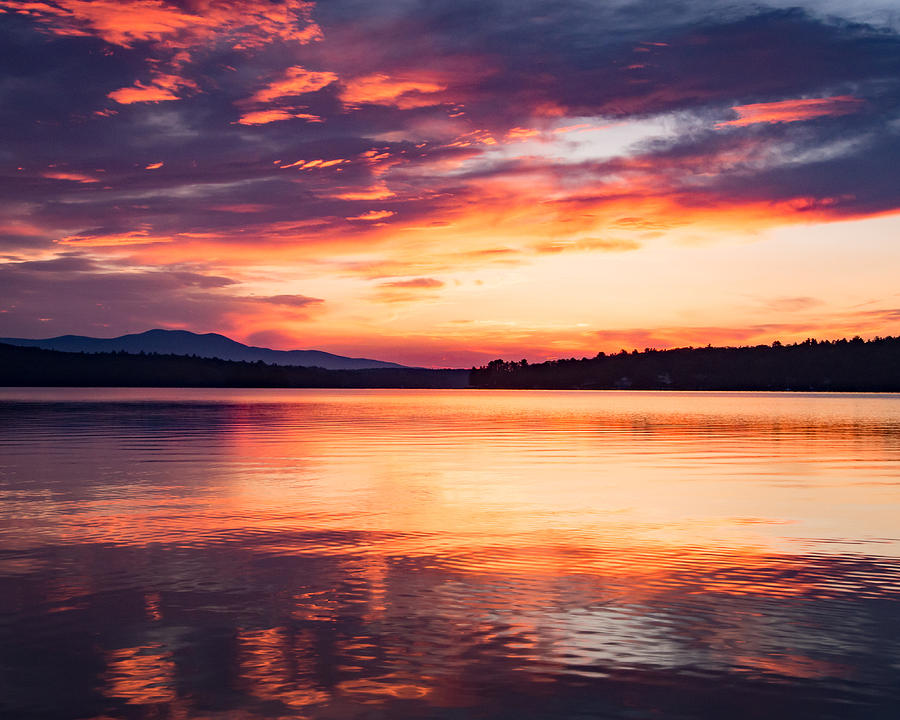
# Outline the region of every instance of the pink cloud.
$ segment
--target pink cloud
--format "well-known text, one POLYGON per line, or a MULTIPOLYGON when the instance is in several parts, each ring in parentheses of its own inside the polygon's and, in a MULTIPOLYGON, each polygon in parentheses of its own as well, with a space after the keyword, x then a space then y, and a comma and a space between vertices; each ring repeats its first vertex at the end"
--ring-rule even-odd
POLYGON ((738 115, 738 119, 718 123, 716 127, 744 126, 760 123, 786 123, 802 121, 825 116, 838 116, 858 112, 863 101, 853 96, 845 95, 823 98, 794 99, 767 103, 759 103, 736 106, 732 108, 738 115))
POLYGON ((330 72, 311 71, 299 66, 294 66, 287 69, 280 79, 272 81, 265 87, 257 92, 251 97, 251 101, 263 103, 272 101, 280 98, 293 96, 317 91, 325 87, 338 79, 337 74, 330 72))
POLYGON ((24 10, 53 34, 64 36, 96 36, 111 44, 128 48, 139 42, 150 42, 172 48, 193 50, 219 40, 228 39, 238 48, 262 47, 271 43, 273 39, 303 44, 321 38, 321 31, 311 18, 313 3, 300 0, 284 0, 278 3, 260 3, 249 0, 195 0, 188 6, 156 0, 57 0, 54 4, 30 2, 19 0, 1 0, 0 6, 12 10, 24 10))
POLYGON ((258 125, 293 119, 302 119, 308 122, 322 122, 322 119, 318 116, 306 113, 294 112, 283 109, 271 109, 267 110, 261 110, 244 113, 236 123, 246 125, 258 125))
POLYGON ((434 278, 427 278, 423 277, 406 280, 402 280, 382 283, 380 287, 393 288, 426 288, 430 289, 443 287, 445 283, 434 278))
POLYGON ((180 99, 179 93, 184 89, 197 90, 197 85, 192 80, 171 74, 156 73, 149 85, 138 81, 132 86, 118 89, 107 94, 109 98, 121 104, 130 104, 142 102, 151 102, 172 101, 180 99))
POLYGON ((355 221, 375 221, 387 218, 395 215, 395 211, 383 210, 377 211, 373 210, 359 215, 345 218, 348 220, 355 221))
POLYGON ((438 94, 447 89, 445 85, 428 78, 394 77, 379 73, 357 77, 345 82, 340 98, 347 106, 352 107, 367 104, 394 106, 400 109, 410 109, 435 105, 443 101, 438 94))
POLYGON ((58 170, 55 170, 42 173, 42 176, 49 179, 64 180, 86 184, 99 182, 96 178, 87 175, 82 173, 58 170))

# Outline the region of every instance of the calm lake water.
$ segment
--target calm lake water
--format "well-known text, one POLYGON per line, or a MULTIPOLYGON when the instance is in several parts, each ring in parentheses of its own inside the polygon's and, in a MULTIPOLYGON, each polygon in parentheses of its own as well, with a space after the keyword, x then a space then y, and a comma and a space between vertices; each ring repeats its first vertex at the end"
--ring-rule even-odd
POLYGON ((897 718, 900 709, 900 396, 639 392, 3 389, 0 393, 0 716, 17 719, 498 718, 792 718, 897 718))

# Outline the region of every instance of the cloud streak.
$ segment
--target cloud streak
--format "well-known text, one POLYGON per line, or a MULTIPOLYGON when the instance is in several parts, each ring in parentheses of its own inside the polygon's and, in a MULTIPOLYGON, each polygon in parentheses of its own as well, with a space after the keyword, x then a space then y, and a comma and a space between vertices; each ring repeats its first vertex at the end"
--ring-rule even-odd
POLYGON ((825 98, 811 98, 744 105, 732 107, 739 117, 734 120, 718 123, 716 128, 739 127, 761 123, 783 123, 798 122, 826 116, 835 116, 848 114, 858 111, 862 102, 859 98, 847 95, 825 98))

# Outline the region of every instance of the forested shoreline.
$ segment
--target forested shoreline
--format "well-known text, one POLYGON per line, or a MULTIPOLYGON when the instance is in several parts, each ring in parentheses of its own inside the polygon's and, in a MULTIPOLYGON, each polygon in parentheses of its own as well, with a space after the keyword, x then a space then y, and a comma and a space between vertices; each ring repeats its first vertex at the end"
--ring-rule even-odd
POLYGON ((0 344, 0 385, 24 387, 34 386, 115 387, 257 387, 388 388, 453 388, 468 387, 469 370, 435 370, 419 368, 378 368, 354 370, 328 370, 316 367, 286 366, 254 362, 233 361, 172 354, 132 354, 121 352, 95 353, 74 353, 0 344))
POLYGON ((592 358, 554 360, 537 364, 496 360, 471 372, 471 385, 479 388, 695 390, 824 391, 900 392, 900 338, 886 337, 866 341, 857 337, 849 340, 819 341, 812 339, 789 345, 778 343, 748 347, 694 347, 665 350, 648 349, 608 355, 603 352, 592 358))
POLYGON ((900 338, 886 337, 866 341, 859 338, 746 347, 694 347, 665 350, 649 349, 535 363, 498 360, 470 370, 437 370, 418 368, 381 368, 357 370, 328 370, 316 367, 286 366, 179 355, 111 353, 74 353, 0 344, 0 386, 169 387, 473 388, 522 389, 585 389, 900 392, 900 338))

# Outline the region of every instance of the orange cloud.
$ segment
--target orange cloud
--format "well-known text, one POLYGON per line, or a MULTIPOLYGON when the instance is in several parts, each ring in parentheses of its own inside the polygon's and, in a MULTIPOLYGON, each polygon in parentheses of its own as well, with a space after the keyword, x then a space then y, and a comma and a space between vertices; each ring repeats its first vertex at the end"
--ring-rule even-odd
MULTIPOLYGON (((624 253, 646 246, 661 233, 700 240, 725 232, 742 234, 787 224, 826 221, 841 213, 841 205, 828 198, 798 198, 778 203, 766 200, 730 198, 667 187, 665 179, 645 168, 643 158, 622 167, 615 181, 581 183, 574 189, 553 172, 537 168, 533 172, 469 180, 464 191, 405 200, 402 215, 397 208, 354 209, 349 213, 271 223, 260 217, 205 237, 180 234, 176 243, 143 246, 132 252, 148 263, 186 262, 210 255, 237 266, 266 262, 275 246, 285 263, 319 257, 323 246, 327 246, 330 260, 348 276, 376 277, 397 276, 425 276, 466 268, 507 266, 533 262, 537 256, 579 253, 624 253), (362 250, 379 255, 355 264, 348 259, 362 250)), ((305 173, 334 172, 350 161, 341 159, 303 159, 276 166, 305 173)), ((376 185, 371 192, 380 194, 387 189, 376 185)), ((670 172, 682 172, 680 163, 670 172)), ((334 197, 325 189, 321 196, 334 197)))
POLYGON ((206 46, 217 40, 229 39, 236 49, 258 48, 270 44, 273 39, 303 44, 321 38, 321 31, 311 18, 313 3, 300 0, 284 0, 278 3, 260 3, 243 0, 195 0, 186 8, 159 0, 56 0, 55 4, 27 2, 16 0, 1 0, 0 6, 13 10, 24 10, 54 34, 64 36, 96 36, 111 44, 129 48, 137 42, 164 44, 167 48, 190 49, 206 46))
POLYGON ((858 111, 863 101, 852 96, 846 95, 824 98, 814 98, 787 100, 768 103, 758 103, 732 107, 739 119, 718 123, 715 128, 723 128, 733 126, 744 126, 760 123, 786 123, 802 121, 825 116, 836 116, 848 114, 858 111))
POLYGON ((298 66, 287 68, 282 78, 272 82, 251 97, 251 101, 263 103, 280 98, 303 94, 320 90, 338 79, 337 74, 330 72, 324 72, 310 71, 298 66))
POLYGON ((540 130, 518 127, 514 127, 507 133, 505 138, 507 142, 519 142, 537 138, 540 134, 540 130))
POLYGON ((258 125, 293 119, 302 119, 308 122, 322 122, 321 117, 306 113, 293 112, 288 110, 280 109, 265 110, 253 111, 243 114, 236 123, 244 125, 258 125))
POLYGON ((349 160, 339 158, 330 160, 319 159, 307 160, 301 160, 288 164, 279 166, 279 169, 287 169, 295 167, 300 170, 311 170, 317 168, 326 168, 347 163, 349 160))
POLYGON ((128 48, 136 41, 159 40, 198 23, 208 26, 209 20, 197 17, 157 0, 140 0, 136 2, 122 2, 118 0, 98 0, 94 2, 83 0, 60 0, 56 4, 21 2, 3 2, 7 8, 26 10, 32 15, 49 26, 49 31, 58 35, 96 35, 108 42, 128 48))
POLYGON ((346 220, 357 221, 377 221, 395 215, 395 211, 383 210, 377 211, 373 210, 357 216, 347 217, 346 220))
POLYGON ((381 302, 392 303, 417 302, 433 297, 435 291, 446 286, 443 281, 430 277, 420 277, 402 280, 398 280, 379 283, 374 299, 381 302))
POLYGON ((535 245, 534 249, 540 253, 556 253, 568 251, 579 251, 624 252, 638 249, 642 246, 636 241, 629 239, 582 238, 577 240, 567 241, 554 241, 535 245))
POLYGON ((302 0, 284 0, 278 3, 247 0, 193 0, 188 4, 150 0, 56 0, 55 4, 27 2, 20 0, 0 0, 0 8, 27 14, 50 33, 61 36, 98 37, 110 44, 129 49, 138 42, 151 45, 151 57, 147 60, 158 72, 150 83, 137 82, 132 86, 112 91, 107 96, 121 104, 178 100, 184 88, 198 89, 193 82, 173 74, 182 71, 197 52, 206 53, 218 47, 242 51, 255 51, 278 42, 295 45, 304 44, 321 39, 321 30, 311 17, 313 3, 302 0))
MULTIPOLYGON (((593 253, 616 254, 646 247, 659 235, 672 232, 677 241, 700 242, 724 232, 744 234, 786 224, 823 221, 847 215, 839 198, 795 198, 782 201, 724 196, 701 189, 682 191, 678 181, 687 174, 708 172, 708 165, 729 167, 732 161, 708 156, 669 159, 642 156, 616 162, 614 179, 607 179, 608 167, 599 180, 585 168, 575 167, 563 177, 552 167, 512 167, 507 174, 484 178, 470 178, 453 192, 412 195, 406 174, 396 178, 404 189, 403 212, 399 204, 378 208, 380 194, 390 192, 380 179, 355 194, 352 188, 315 189, 317 197, 370 201, 373 205, 341 210, 328 205, 323 216, 267 223, 264 214, 218 230, 207 236, 179 234, 176 242, 154 245, 148 241, 130 252, 148 264, 186 262, 213 256, 236 267, 266 263, 275 248, 285 263, 321 258, 322 246, 328 246, 328 262, 350 277, 408 277, 438 275, 454 270, 527 264, 555 254, 593 253), (351 256, 365 253, 365 262, 350 263, 351 256), (585 173, 582 182, 572 183, 575 173, 585 173)), ((291 158, 276 161, 275 167, 324 179, 340 177, 338 170, 352 167, 353 159, 291 158)), ((359 155, 361 162, 403 162, 402 155, 375 148, 359 155)))
MULTIPOLYGON (((449 143, 448 147, 455 148, 472 147, 480 145, 487 145, 492 146, 498 143, 488 130, 475 130, 462 135, 453 142, 449 143)), ((507 139, 511 142, 521 141, 532 137, 532 135, 527 135, 523 137, 516 137, 515 131, 511 131, 511 135, 507 139)), ((520 128, 518 130, 524 130, 520 128)), ((526 130, 525 132, 531 132, 526 130)))
POLYGON ((50 179, 64 180, 81 183, 95 183, 99 181, 95 178, 81 173, 65 171, 53 171, 42 173, 43 177, 50 179))
POLYGON ((445 90, 447 86, 427 79, 410 79, 396 78, 381 74, 373 74, 354 78, 346 82, 340 96, 345 105, 352 108, 364 104, 372 104, 393 106, 399 109, 410 109, 435 105, 443 101, 437 94, 445 90))
POLYGON ((164 163, 162 162, 156 162, 154 163, 148 164, 145 168, 145 169, 150 170, 154 170, 163 167, 164 163))
POLYGON ((382 283, 380 287, 391 288, 426 288, 430 289, 443 287, 445 283, 434 278, 414 278, 414 279, 394 281, 382 283))
POLYGON ((197 89, 197 84, 186 78, 169 74, 156 74, 150 84, 145 84, 139 81, 133 86, 119 89, 109 93, 107 97, 121 104, 130 104, 142 102, 149 102, 172 101, 180 99, 179 92, 183 89, 197 89))
POLYGON ((160 235, 154 235, 145 230, 122 233, 115 233, 104 235, 71 235, 58 240, 59 244, 82 247, 112 247, 141 245, 172 242, 176 239, 172 236, 160 235))
POLYGON ((397 196, 383 183, 379 183, 370 187, 352 191, 348 191, 337 193, 331 196, 337 199, 350 200, 379 200, 391 198, 397 196))
POLYGON ((138 82, 133 87, 123 88, 109 93, 107 97, 121 104, 129 104, 141 102, 150 102, 173 101, 179 99, 179 96, 168 90, 152 85, 148 86, 138 82))

